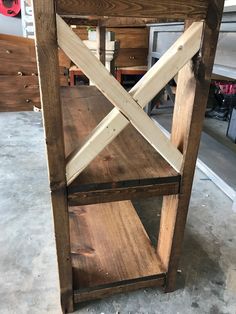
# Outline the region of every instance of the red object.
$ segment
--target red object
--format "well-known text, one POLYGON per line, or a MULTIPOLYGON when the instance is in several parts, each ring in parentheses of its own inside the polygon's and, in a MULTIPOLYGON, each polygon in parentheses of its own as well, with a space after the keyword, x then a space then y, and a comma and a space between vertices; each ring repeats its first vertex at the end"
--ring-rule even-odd
POLYGON ((75 66, 72 66, 69 71, 70 75, 70 86, 75 86, 75 76, 78 75, 84 75, 82 71, 75 66))
POLYGON ((236 93, 236 85, 235 83, 223 82, 215 82, 215 85, 219 87, 222 94, 231 95, 235 95, 236 93))
POLYGON ((20 2, 20 0, 0 0, 0 13, 6 16, 10 16, 13 17, 18 15, 21 9, 20 2))

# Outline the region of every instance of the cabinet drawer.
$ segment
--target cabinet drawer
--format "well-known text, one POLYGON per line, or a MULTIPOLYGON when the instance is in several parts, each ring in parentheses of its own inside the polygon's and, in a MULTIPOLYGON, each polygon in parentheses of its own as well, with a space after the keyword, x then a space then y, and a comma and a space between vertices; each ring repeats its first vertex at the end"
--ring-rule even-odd
POLYGON ((140 49, 128 48, 126 49, 119 49, 118 54, 118 55, 115 61, 115 65, 118 67, 142 66, 147 65, 147 59, 148 49, 144 48, 140 49))
POLYGON ((9 75, 11 76, 0 75, 0 88, 1 92, 0 105, 0 112, 7 111, 25 111, 25 110, 29 111, 33 110, 33 106, 40 107, 40 101, 38 76, 17 76, 9 75))

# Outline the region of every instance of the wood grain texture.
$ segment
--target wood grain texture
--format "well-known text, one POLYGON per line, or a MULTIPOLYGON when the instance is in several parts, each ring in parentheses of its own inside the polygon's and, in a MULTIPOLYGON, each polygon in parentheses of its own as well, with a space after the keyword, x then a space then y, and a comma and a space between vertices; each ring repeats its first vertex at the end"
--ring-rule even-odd
POLYGON ((74 192, 69 190, 68 201, 70 206, 74 206, 83 205, 93 204, 105 202, 109 202, 125 200, 133 200, 142 199, 150 197, 155 197, 159 195, 172 195, 179 193, 179 185, 178 178, 173 178, 177 182, 168 182, 168 178, 166 183, 155 183, 152 185, 145 185, 140 182, 140 184, 132 187, 116 188, 109 188, 102 190, 98 190, 83 192, 74 192))
POLYGON ((100 299, 106 297, 107 297, 116 293, 124 293, 135 290, 140 289, 155 287, 163 287, 165 283, 165 274, 160 274, 156 276, 154 276, 144 277, 132 280, 127 280, 113 284, 104 285, 93 289, 75 290, 74 293, 74 301, 75 303, 79 303, 92 300, 100 299))
MULTIPOLYGON (((151 185, 149 187, 165 183, 176 183, 175 189, 176 189, 180 178, 178 174, 142 137, 132 126, 128 126, 109 146, 107 146, 68 188, 69 194, 88 191, 111 190, 119 188, 139 187, 151 185)), ((97 124, 111 110, 112 106, 110 102, 94 87, 82 87, 62 88, 63 112, 66 154, 67 156, 78 146, 80 146, 97 124)), ((133 195, 131 190, 130 196, 133 195)))
MULTIPOLYGON (((35 107, 39 109, 41 108, 40 96, 39 89, 39 80, 37 75, 32 76, 28 75, 19 76, 13 75, 0 75, 0 88, 1 92, 0 103, 0 112, 33 111, 35 107)), ((64 70, 63 68, 60 68, 62 73, 60 76, 60 86, 68 86, 68 79, 67 74, 63 74, 64 70)))
POLYGON ((0 75, 17 75, 19 71, 25 75, 31 75, 37 73, 37 68, 34 43, 34 40, 16 36, 0 34, 0 75))
POLYGON ((137 0, 56 0, 56 11, 61 15, 66 15, 73 16, 78 15, 101 16, 136 17, 152 17, 167 18, 171 16, 173 18, 182 18, 204 19, 206 16, 206 12, 208 1, 206 0, 188 0, 190 1, 182 0, 171 1, 165 0, 153 0, 149 1, 137 0))
POLYGON ((115 33, 115 40, 119 41, 119 45, 120 49, 129 48, 140 48, 138 49, 144 48, 148 49, 148 28, 146 27, 117 27, 115 28, 108 28, 107 30, 115 33))
MULTIPOLYGON (((135 127, 146 140, 163 156, 164 156, 173 167, 178 170, 180 168, 182 160, 182 156, 178 150, 173 146, 165 135, 146 114, 141 107, 129 94, 99 61, 94 55, 74 33, 66 24, 61 17, 57 15, 56 19, 57 23, 58 41, 58 45, 84 73, 88 78, 92 80, 97 87, 111 102, 119 110, 123 120, 124 121, 126 120, 135 126, 135 127)), ((75 154, 73 158, 68 161, 66 169, 67 173, 67 182, 70 183, 78 173, 76 164, 78 159, 75 154)), ((83 159, 87 159, 87 156, 79 156, 83 159)), ((94 146, 102 144, 93 143, 94 146)), ((88 140, 88 146, 91 144, 88 140)), ((115 124, 113 129, 116 129, 115 124)), ((122 125, 125 123, 121 121, 122 125)))
POLYGON ((203 22, 194 22, 189 29, 180 36, 176 41, 155 64, 151 68, 138 82, 132 89, 131 93, 134 97, 134 99, 142 99, 142 102, 146 104, 156 96, 155 90, 160 91, 178 72, 200 49, 202 32, 203 26, 203 22))
POLYGON ((120 48, 118 52, 117 58, 115 59, 115 63, 117 67, 126 67, 139 66, 143 66, 147 65, 147 61, 148 49, 146 48, 137 48, 139 49, 133 48, 120 48))
MULTIPOLYGON (((166 291, 173 291, 175 287, 175 282, 177 269, 180 257, 183 238, 189 203, 194 172, 202 127, 208 95, 219 30, 223 9, 224 1, 220 0, 209 1, 209 6, 207 12, 207 18, 204 27, 202 43, 200 53, 179 72, 175 107, 174 111, 171 140, 184 154, 184 160, 181 172, 182 176, 180 194, 175 196, 168 196, 164 197, 161 219, 157 251, 168 271, 166 291)), ((191 23, 190 21, 186 23, 186 29, 191 23)))
MULTIPOLYGON (((156 126, 154 122, 146 115, 142 109, 145 104, 143 100, 145 95, 144 89, 139 93, 139 97, 133 98, 131 96, 107 70, 84 44, 71 30, 61 18, 57 14, 58 44, 63 50, 84 73, 88 77, 92 80, 97 87, 111 102, 117 109, 105 118, 97 128, 93 131, 91 136, 85 143, 81 150, 76 150, 69 158, 66 166, 67 180, 69 185, 79 174, 97 155, 129 122, 134 125, 139 132, 155 149, 159 153, 171 164, 173 168, 179 171, 182 161, 182 154, 172 144, 160 128, 156 126)), ((149 88, 149 92, 155 93, 156 87, 152 85, 153 89, 149 88)), ((153 76, 151 76, 150 80, 153 80, 153 76)))
MULTIPOLYGON (((146 27, 147 24, 153 24, 155 23, 176 21, 176 19, 169 17, 168 19, 158 18, 159 17, 151 18, 145 18, 123 17, 110 17, 112 18, 101 16, 100 18, 99 16, 93 17, 90 16, 86 17, 82 17, 72 16, 70 17, 66 16, 62 16, 64 20, 67 24, 71 25, 86 26, 96 26, 98 25, 108 27, 146 27)), ((81 37, 82 41, 83 40, 88 38, 83 38, 81 37)))
POLYGON ((0 103, 0 112, 5 111, 32 111, 34 107, 40 108, 41 106, 40 102, 39 87, 38 76, 24 76, 4 75, 0 75, 0 88, 1 92, 0 103))
MULTIPOLYGON (((88 40, 88 28, 85 26, 78 26, 74 28, 73 26, 72 30, 78 35, 81 40, 88 40)), ((79 25, 81 25, 80 23, 79 25)))
MULTIPOLYGON (((196 22, 179 38, 165 54, 144 76, 129 92, 140 106, 142 108, 161 90, 187 61, 196 54, 200 47, 202 26, 202 22, 196 22)), ((81 147, 74 151, 72 155, 68 158, 67 169, 67 181, 69 185, 97 155, 108 144, 128 125, 128 121, 115 107, 100 123, 88 138, 86 142, 81 147)), ((170 153, 169 145, 166 146, 166 139, 160 131, 158 137, 157 149, 170 163, 177 170, 176 162, 181 162, 175 152, 170 153), (171 155, 171 161, 169 158, 171 155)), ((113 94, 115 85, 113 85, 109 91, 106 85, 106 92, 100 87, 100 88, 106 96, 108 90, 113 97, 119 95, 113 94)), ((127 94, 121 93, 119 88, 119 92, 128 104, 127 94)), ((70 44, 71 50, 67 50, 69 54, 74 49, 73 45, 76 39, 70 44)), ((90 68, 90 74, 92 73, 95 81, 96 81, 94 74, 91 72, 94 68, 90 68)), ((92 61, 90 62, 86 62, 91 67, 92 61)), ((101 71, 98 76, 101 81, 101 71)), ((144 119, 140 122, 144 125, 144 119)), ((82 61, 77 58, 77 62, 82 61)), ((83 60, 83 65, 85 65, 85 60, 83 60)), ((146 128, 151 126, 146 124, 146 128)))
POLYGON ((48 169, 51 193, 51 199, 54 219, 54 223, 58 263, 62 312, 73 312, 72 268, 71 264, 69 226, 69 221, 67 201, 65 170, 65 160, 62 117, 60 100, 59 79, 59 68, 57 38, 54 5, 54 0, 46 1, 40 1, 34 0, 33 4, 35 23, 36 51, 40 85, 40 93, 43 110, 43 119, 45 132, 48 163, 48 169))
MULTIPOLYGON (((0 111, 32 111, 34 107, 41 108, 39 90, 38 73, 36 59, 34 40, 17 36, 0 34, 0 88, 1 92, 0 107, 0 111)), ((70 61, 63 52, 59 49, 60 79, 60 86, 68 86, 68 75, 66 69, 70 68, 70 61)))
MULTIPOLYGON (((16 76, 19 72, 26 76, 34 75, 38 73, 36 61, 35 46, 33 39, 25 38, 17 36, 10 35, 0 34, 0 65, 1 63, 0 71, 0 75, 12 75, 16 76)), ((68 57, 59 49, 58 55, 59 53, 59 64, 61 68, 70 68, 70 61, 68 57)), ((60 74, 62 73, 62 69, 60 69, 60 74)))
POLYGON ((70 208, 70 224, 71 244, 74 290, 83 289, 94 288, 105 285, 149 276, 164 274, 165 270, 159 260, 144 228, 135 210, 130 201, 129 201, 74 207, 70 208))

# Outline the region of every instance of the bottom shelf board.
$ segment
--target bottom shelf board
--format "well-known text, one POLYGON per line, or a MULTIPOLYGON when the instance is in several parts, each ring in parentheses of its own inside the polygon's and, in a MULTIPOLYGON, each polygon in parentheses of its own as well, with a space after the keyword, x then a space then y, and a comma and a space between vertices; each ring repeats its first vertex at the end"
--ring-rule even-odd
POLYGON ((165 274, 158 274, 160 275, 139 278, 132 280, 128 280, 111 284, 88 289, 76 290, 74 292, 74 303, 79 303, 92 300, 104 298, 116 293, 123 293, 144 288, 157 287, 164 287, 165 283, 165 274))
MULTIPOLYGON (((90 300, 88 290, 101 291, 96 295, 103 295, 112 289, 116 292, 124 291, 122 286, 137 288, 141 288, 155 285, 155 283, 161 279, 164 284, 165 271, 138 216, 131 202, 128 201, 73 207, 69 208, 72 262, 74 291, 77 291, 78 295, 84 293, 90 300)), ((133 290, 128 288, 124 290, 133 290)))

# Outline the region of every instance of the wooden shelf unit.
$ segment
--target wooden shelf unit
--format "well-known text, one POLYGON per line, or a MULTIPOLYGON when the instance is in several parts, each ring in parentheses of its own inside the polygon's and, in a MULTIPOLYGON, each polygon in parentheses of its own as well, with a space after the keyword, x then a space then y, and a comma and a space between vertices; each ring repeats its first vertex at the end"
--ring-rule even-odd
POLYGON ((149 238, 135 210, 130 201, 122 201, 103 204, 89 205, 77 207, 70 207, 69 211, 70 223, 71 250, 72 258, 74 295, 77 301, 80 302, 98 298, 102 295, 111 294, 113 289, 118 287, 122 290, 127 285, 131 288, 146 287, 164 285, 166 271, 152 246, 149 238))
POLYGON ((99 0, 87 1, 61 0, 39 1, 33 0, 35 23, 37 60, 40 82, 40 90, 46 139, 50 187, 56 239, 62 310, 65 313, 73 311, 75 304, 89 300, 104 297, 114 293, 152 286, 162 286, 167 293, 174 290, 189 202, 201 131, 208 94, 212 69, 224 3, 224 0, 177 0, 173 1, 161 0, 146 1, 136 0, 99 0), (103 66, 104 62, 105 26, 141 25, 150 20, 157 20, 162 19, 185 19, 185 32, 168 51, 142 78, 130 91, 126 92, 116 80, 103 66), (178 72, 178 82, 172 126, 171 139, 167 138, 162 131, 147 115, 143 109, 148 103, 178 72), (157 248, 153 247, 141 222, 131 202, 135 198, 163 195, 163 200, 157 248), (74 62, 97 87, 59 88, 58 46, 74 62), (91 53, 62 18, 69 22, 76 20, 83 25, 98 25, 98 53, 100 61, 91 53))
MULTIPOLYGON (((133 206, 131 201, 120 201, 152 196, 174 194, 179 193, 180 176, 142 137, 133 127, 129 126, 110 144, 95 159, 68 188, 70 242, 73 274, 74 302, 80 302, 98 298, 117 292, 130 290, 144 287, 163 286, 165 281, 166 270, 162 264, 133 206), (143 149, 136 150, 137 146, 143 149), (134 152, 131 158, 130 151, 134 152)), ((70 88, 61 88, 62 106, 66 157, 71 154, 85 139, 96 126, 108 113, 112 108, 111 104, 95 86, 82 86, 70 88)))
MULTIPOLYGON (((143 138, 133 126, 127 126, 116 138, 113 142, 108 145, 68 187, 68 199, 70 205, 81 205, 112 201, 116 201, 132 199, 139 197, 147 197, 151 196, 179 194, 180 176, 143 138)), ((104 117, 111 111, 112 107, 111 103, 93 86, 80 86, 82 87, 61 88, 64 129, 65 146, 66 156, 67 156, 83 143, 86 138, 104 117)))

